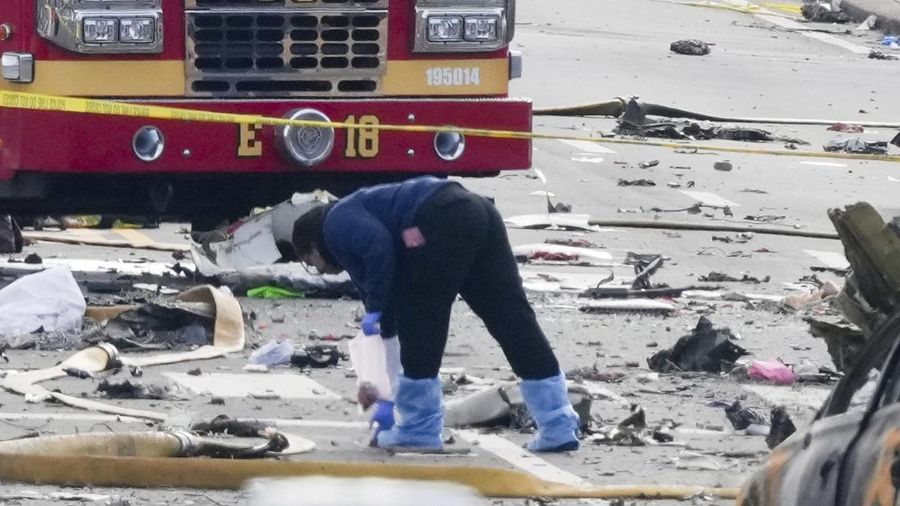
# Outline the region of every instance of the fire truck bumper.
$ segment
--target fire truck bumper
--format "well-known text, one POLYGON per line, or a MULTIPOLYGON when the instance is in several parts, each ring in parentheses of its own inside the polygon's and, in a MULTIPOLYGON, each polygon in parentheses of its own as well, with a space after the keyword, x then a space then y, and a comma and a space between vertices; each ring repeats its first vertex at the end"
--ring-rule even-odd
POLYGON ((531 128, 531 103, 527 100, 498 98, 494 99, 266 100, 217 101, 183 100, 153 103, 164 106, 218 112, 287 118, 301 110, 311 110, 330 121, 360 125, 360 129, 338 128, 285 133, 284 128, 254 124, 206 123, 104 115, 6 109, 0 109, 0 179, 10 181, 17 173, 40 174, 128 175, 279 174, 302 172, 332 173, 382 173, 481 174, 531 167, 531 140, 521 139, 387 130, 374 128, 379 125, 451 126, 495 130, 529 132, 531 128), (288 138, 295 139, 300 152, 285 143, 288 138), (315 156, 305 161, 304 150, 308 147, 315 156))

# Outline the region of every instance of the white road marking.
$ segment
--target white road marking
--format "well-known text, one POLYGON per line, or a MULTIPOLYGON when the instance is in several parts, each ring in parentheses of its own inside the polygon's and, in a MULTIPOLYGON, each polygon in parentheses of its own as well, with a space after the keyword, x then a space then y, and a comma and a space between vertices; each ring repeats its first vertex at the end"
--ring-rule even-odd
POLYGON ((582 478, 559 468, 545 461, 534 454, 499 436, 491 434, 482 434, 473 430, 457 430, 456 433, 463 439, 472 444, 477 444, 479 448, 492 453, 507 462, 539 478, 553 482, 571 485, 585 485, 586 481, 582 478))
POLYGON ((803 165, 815 166, 832 167, 836 167, 840 168, 847 167, 847 165, 842 163, 828 162, 807 161, 803 161, 799 163, 803 165))
POLYGON ((136 244, 153 244, 158 242, 153 238, 141 231, 134 229, 113 229, 112 231, 119 236, 127 240, 136 244))
POLYGON ((101 231, 95 229, 81 228, 70 228, 65 231, 59 234, 65 234, 82 238, 85 240, 108 240, 101 231))
POLYGON ((597 156, 587 153, 577 153, 572 155, 571 160, 575 162, 586 163, 591 163, 598 164, 603 163, 604 159, 603 157, 597 156))
POLYGON ((277 395, 281 398, 300 399, 342 399, 339 395, 331 391, 317 382, 305 376, 296 374, 268 374, 264 375, 213 373, 194 376, 183 373, 166 372, 162 374, 195 394, 205 394, 223 397, 248 397, 254 395, 277 395))
POLYGON ((560 142, 584 152, 593 153, 615 154, 616 152, 597 143, 581 140, 577 140, 561 139, 560 142))
MULTIPOLYGON (((40 421, 55 420, 97 422, 114 422, 146 424, 148 420, 119 415, 106 415, 86 413, 42 413, 0 412, 0 420, 19 421, 40 421)), ((281 427, 316 428, 363 429, 368 428, 368 423, 363 421, 359 422, 353 422, 322 420, 274 419, 257 419, 261 423, 281 427)))
POLYGON ((847 269, 850 265, 846 258, 842 253, 825 251, 811 250, 804 250, 805 253, 815 258, 828 267, 836 269, 847 269))
POLYGON ((712 193, 686 190, 678 190, 683 194, 691 198, 696 201, 701 202, 704 204, 715 206, 719 206, 740 207, 740 204, 738 204, 729 200, 712 193))
POLYGON ((771 406, 799 406, 806 407, 817 410, 822 406, 830 393, 832 389, 817 387, 805 387, 798 389, 782 386, 777 386, 748 384, 742 386, 743 389, 753 393, 762 399, 771 406))
MULTIPOLYGON (((832 45, 845 49, 855 54, 869 54, 870 49, 847 41, 830 34, 812 31, 807 27, 791 19, 783 17, 772 11, 761 7, 758 12, 753 16, 786 29, 794 31, 804 36, 832 45)), ((742 7, 752 6, 759 7, 758 5, 742 0, 723 0, 727 3, 735 6, 742 7)))

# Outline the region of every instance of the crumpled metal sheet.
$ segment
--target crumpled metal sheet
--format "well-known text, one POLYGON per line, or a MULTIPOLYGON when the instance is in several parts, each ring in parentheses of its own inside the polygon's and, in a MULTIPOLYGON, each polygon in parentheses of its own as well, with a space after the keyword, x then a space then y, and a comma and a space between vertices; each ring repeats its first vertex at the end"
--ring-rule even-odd
POLYGON ((887 154, 888 149, 886 141, 865 141, 857 137, 847 139, 841 139, 833 140, 824 146, 824 150, 828 152, 842 152, 868 154, 887 154))
POLYGON ((727 372, 738 358, 749 353, 731 340, 735 337, 728 328, 714 328, 712 323, 705 317, 701 316, 696 327, 691 334, 681 337, 672 348, 660 351, 648 359, 648 364, 651 369, 658 372, 689 371, 703 371, 715 373, 727 372))
POLYGON ((298 264, 293 262, 283 263, 287 252, 291 251, 293 227, 295 220, 312 208, 332 201, 336 198, 323 190, 310 193, 296 193, 291 199, 233 225, 227 229, 206 234, 202 242, 192 241, 190 248, 192 259, 199 273, 222 284, 233 287, 238 291, 266 284, 274 284, 300 292, 332 297, 347 296, 355 297, 357 293, 348 275, 344 273, 337 275, 315 275, 309 273, 298 264))

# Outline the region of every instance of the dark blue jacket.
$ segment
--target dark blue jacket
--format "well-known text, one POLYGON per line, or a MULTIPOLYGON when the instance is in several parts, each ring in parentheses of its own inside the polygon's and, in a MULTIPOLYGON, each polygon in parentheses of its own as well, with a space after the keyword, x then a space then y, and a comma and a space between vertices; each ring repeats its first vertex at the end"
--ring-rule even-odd
POLYGON ((397 252, 404 247, 401 233, 404 229, 412 227, 416 212, 422 203, 439 189, 452 182, 429 176, 425 176, 398 183, 385 184, 359 190, 340 200, 328 211, 324 220, 323 231, 325 245, 333 256, 348 273, 359 291, 367 312, 384 311, 388 303, 394 277, 397 252))

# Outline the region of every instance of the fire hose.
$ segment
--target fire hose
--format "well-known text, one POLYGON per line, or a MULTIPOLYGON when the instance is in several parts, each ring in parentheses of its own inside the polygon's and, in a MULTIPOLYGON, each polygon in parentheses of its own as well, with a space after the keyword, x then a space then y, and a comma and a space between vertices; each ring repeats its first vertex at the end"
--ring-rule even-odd
MULTIPOLYGON (((159 488, 168 487, 203 489, 239 489, 250 479, 264 477, 328 476, 349 478, 372 477, 434 481, 448 481, 472 487, 487 497, 526 498, 531 497, 609 499, 615 498, 682 499, 700 495, 729 499, 737 497, 738 489, 717 487, 640 485, 586 486, 568 485, 540 479, 523 472, 488 467, 299 461, 235 460, 228 458, 177 458, 208 454, 211 449, 222 449, 223 443, 182 432, 147 432, 149 433, 82 434, 0 442, 0 481, 15 481, 38 485, 159 488)), ((226 452, 215 456, 230 457, 226 452)))

